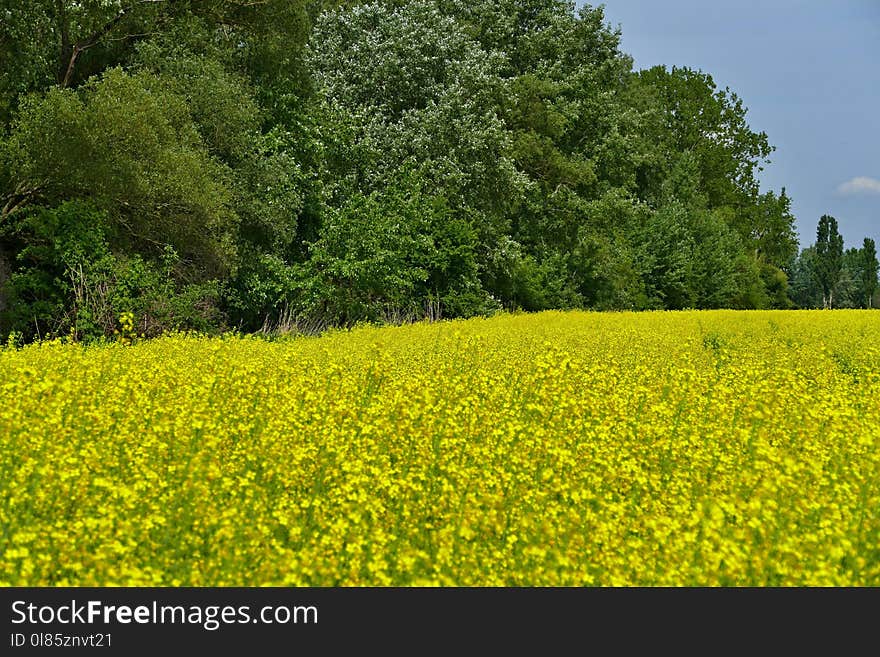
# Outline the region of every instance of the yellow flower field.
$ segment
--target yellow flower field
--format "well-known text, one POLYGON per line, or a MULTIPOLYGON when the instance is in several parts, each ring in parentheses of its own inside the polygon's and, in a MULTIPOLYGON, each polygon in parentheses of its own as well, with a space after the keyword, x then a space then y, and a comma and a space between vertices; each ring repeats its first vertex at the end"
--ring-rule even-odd
POLYGON ((551 313, 333 332, 321 337, 277 340, 172 336, 134 344, 93 347, 55 343, 0 351, 0 585, 333 586, 396 585, 880 586, 880 311, 714 312, 551 313))

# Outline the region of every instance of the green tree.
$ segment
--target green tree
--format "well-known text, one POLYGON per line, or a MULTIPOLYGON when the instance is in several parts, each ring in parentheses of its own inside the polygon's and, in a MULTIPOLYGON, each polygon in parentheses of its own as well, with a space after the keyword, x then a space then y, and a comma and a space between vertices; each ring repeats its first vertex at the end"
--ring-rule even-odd
POLYGON ((193 27, 197 23, 211 27, 211 40, 224 42, 233 48, 255 74, 266 74, 276 77, 300 66, 297 56, 308 35, 307 0, 189 0, 28 0, 0 0, 0 52, 6 73, 0 86, 0 98, 46 88, 52 84, 62 87, 75 86, 110 67, 123 63, 132 51, 133 46, 151 35, 172 31, 183 22, 193 27))
POLYGON ((434 3, 421 0, 396 8, 375 3, 324 13, 316 22, 308 58, 333 131, 343 136, 332 144, 330 180, 331 206, 342 207, 349 197, 380 192, 404 169, 416 167, 430 194, 445 198, 457 221, 466 221, 477 235, 480 246, 477 253, 482 281, 487 285, 499 277, 510 232, 510 212, 522 199, 525 182, 511 155, 511 136, 500 115, 499 100, 505 89, 498 70, 500 57, 488 52, 453 19, 440 13, 434 3))
MULTIPOLYGON (((757 195, 758 185, 756 175, 761 169, 761 165, 772 152, 766 133, 752 131, 746 119, 747 111, 740 97, 728 88, 719 91, 711 75, 691 68, 657 66, 637 73, 632 83, 641 90, 641 104, 647 106, 644 127, 663 151, 674 155, 690 151, 697 160, 701 188, 710 208, 730 207, 738 210, 750 207, 757 195)), ((646 170, 640 174, 645 181, 663 179, 662 172, 646 170)), ((735 226, 743 238, 749 237, 751 225, 735 226)), ((654 159, 651 167, 667 166, 662 160, 654 159)), ((646 197, 651 198, 652 190, 643 190, 646 197)))
POLYGON ((116 68, 77 91, 56 88, 44 95, 34 95, 24 101, 7 144, 8 169, 13 172, 11 190, 4 198, 4 213, 0 218, 0 226, 31 205, 54 206, 71 199, 88 199, 111 217, 110 238, 115 248, 158 256, 166 244, 173 247, 201 278, 216 276, 232 270, 236 261, 234 237, 237 216, 232 205, 229 169, 212 157, 200 135, 185 98, 172 92, 158 77, 145 73, 130 75, 116 68))
POLYGON ((791 210, 791 200, 783 187, 778 197, 774 192, 770 191, 758 197, 752 209, 749 221, 750 229, 744 237, 749 247, 753 248, 756 260, 780 269, 798 253, 798 242, 794 226, 795 220, 791 210))
POLYGON ((861 277, 862 264, 861 259, 861 250, 852 246, 843 252, 841 264, 841 272, 835 295, 837 307, 846 308, 858 308, 864 306, 864 299, 859 289, 859 281, 861 277))
POLYGON ((485 310, 490 300, 481 289, 477 276, 475 235, 467 223, 458 219, 443 198, 421 190, 427 186, 412 169, 400 171, 384 190, 352 195, 341 208, 330 210, 317 241, 310 245, 312 256, 306 266, 302 292, 297 300, 303 314, 334 323, 350 324, 359 321, 416 318, 423 317, 427 311, 436 318, 442 315, 468 315, 485 310))
POLYGON ((834 303, 834 295, 841 275, 843 255, 843 238, 838 231, 838 221, 830 215, 824 215, 820 218, 817 228, 817 240, 815 246, 815 256, 813 272, 817 282, 822 292, 822 300, 823 308, 828 309, 832 308, 834 303))
POLYGON ((815 244, 805 248, 793 259, 788 268, 789 273, 790 294, 795 307, 804 309, 821 307, 822 301, 822 292, 814 272, 815 268, 816 253, 815 244))
POLYGON ((875 243, 873 239, 865 237, 863 243, 863 245, 859 252, 860 268, 858 282, 858 287, 860 298, 860 303, 863 303, 865 308, 871 308, 874 296, 878 287, 878 261, 875 243))
POLYGON ((413 162, 421 164, 428 180, 454 204, 475 208, 497 218, 520 194, 521 183, 509 154, 510 140, 497 111, 497 97, 503 90, 497 73, 498 59, 485 51, 453 19, 443 16, 431 1, 419 0, 396 9, 375 3, 323 14, 315 25, 308 58, 317 88, 328 104, 336 109, 336 118, 350 135, 351 149, 341 161, 348 168, 338 173, 354 181, 359 191, 368 192, 381 188, 400 167, 413 162))

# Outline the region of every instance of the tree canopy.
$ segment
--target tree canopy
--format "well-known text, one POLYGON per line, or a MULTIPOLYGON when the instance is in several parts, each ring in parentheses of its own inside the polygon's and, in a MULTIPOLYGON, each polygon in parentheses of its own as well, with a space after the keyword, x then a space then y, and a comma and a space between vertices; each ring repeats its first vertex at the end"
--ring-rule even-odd
POLYGON ((750 127, 743 99, 699 69, 660 66, 639 71, 621 47, 621 33, 606 22, 602 7, 557 0, 410 0, 361 2, 318 0, 0 0, 0 333, 25 336, 70 335, 82 339, 111 335, 122 313, 133 313, 145 335, 178 328, 205 330, 309 327, 484 314, 500 309, 785 308, 819 303, 870 306, 878 285, 874 243, 844 255, 835 225, 823 218, 816 245, 799 252, 788 194, 759 189, 758 174, 774 150, 766 134, 750 127))

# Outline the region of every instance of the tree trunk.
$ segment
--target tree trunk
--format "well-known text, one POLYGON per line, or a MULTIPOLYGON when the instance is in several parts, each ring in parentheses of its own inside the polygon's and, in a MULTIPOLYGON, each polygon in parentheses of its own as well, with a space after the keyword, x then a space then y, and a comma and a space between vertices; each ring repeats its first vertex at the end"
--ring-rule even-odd
POLYGON ((8 301, 5 290, 5 286, 11 274, 12 268, 11 259, 1 245, 0 248, 0 315, 6 310, 8 301))
MULTIPOLYGON (((118 27, 128 15, 130 10, 139 5, 158 4, 168 2, 170 0, 138 0, 130 5, 122 7, 114 17, 92 34, 85 38, 74 41, 70 33, 70 26, 64 0, 56 0, 56 11, 59 30, 61 37, 60 58, 58 72, 58 83, 60 87, 65 88, 70 85, 73 80, 78 57, 83 52, 95 46, 118 27)), ((132 35, 126 34, 123 38, 128 38, 132 35)))
POLYGON ((55 16, 58 32, 60 35, 60 48, 56 80, 60 86, 66 87, 75 61, 74 48, 71 42, 70 33, 70 27, 65 4, 65 0, 56 0, 55 5, 55 16))

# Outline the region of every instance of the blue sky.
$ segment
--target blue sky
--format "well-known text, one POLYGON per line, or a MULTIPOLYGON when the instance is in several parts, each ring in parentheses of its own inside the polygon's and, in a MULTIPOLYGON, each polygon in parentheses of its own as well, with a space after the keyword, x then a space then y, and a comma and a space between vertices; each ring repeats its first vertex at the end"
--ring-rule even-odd
POLYGON ((864 237, 872 237, 880 247, 880 0, 738 0, 734 3, 711 0, 609 0, 604 3, 607 22, 622 29, 622 50, 634 57, 636 70, 660 64, 692 67, 711 74, 719 88, 729 87, 743 100, 749 125, 756 132, 765 131, 775 150, 761 175, 762 189, 778 191, 784 186, 791 199, 802 248, 814 243, 818 218, 824 213, 836 217, 847 247, 860 246, 864 237))

